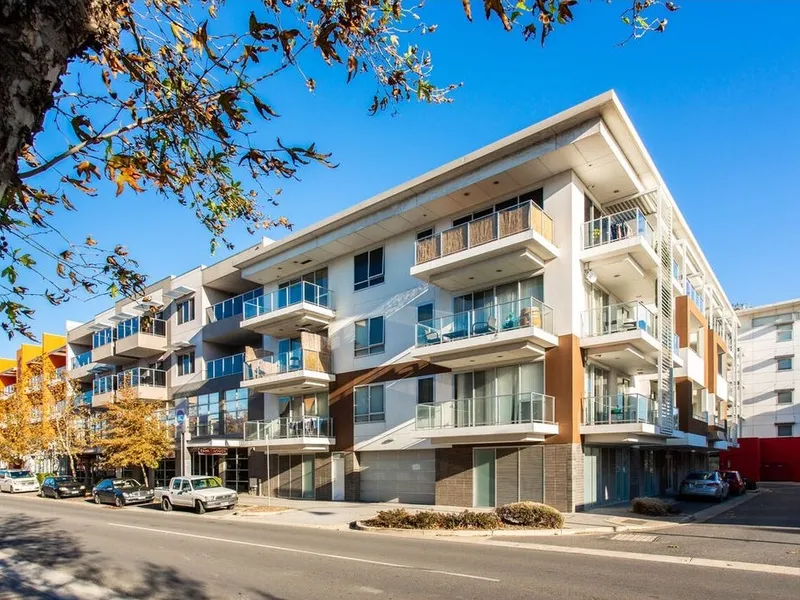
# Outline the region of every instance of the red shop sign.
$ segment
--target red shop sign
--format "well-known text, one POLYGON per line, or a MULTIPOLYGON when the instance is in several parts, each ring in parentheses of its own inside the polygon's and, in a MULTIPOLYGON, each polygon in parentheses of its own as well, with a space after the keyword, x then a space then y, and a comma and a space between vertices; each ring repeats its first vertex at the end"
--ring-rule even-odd
POLYGON ((216 456, 227 455, 227 448, 217 447, 213 447, 209 448, 198 448, 198 454, 205 455, 214 455, 216 456))

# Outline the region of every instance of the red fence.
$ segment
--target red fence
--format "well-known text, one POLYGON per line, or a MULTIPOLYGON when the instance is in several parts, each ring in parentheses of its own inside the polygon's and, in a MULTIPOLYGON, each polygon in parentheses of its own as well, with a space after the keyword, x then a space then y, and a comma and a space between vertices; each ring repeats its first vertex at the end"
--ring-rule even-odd
POLYGON ((737 470, 744 476, 752 480, 761 481, 789 481, 800 482, 800 438, 739 438, 739 448, 720 452, 720 465, 722 469, 730 469, 737 470))

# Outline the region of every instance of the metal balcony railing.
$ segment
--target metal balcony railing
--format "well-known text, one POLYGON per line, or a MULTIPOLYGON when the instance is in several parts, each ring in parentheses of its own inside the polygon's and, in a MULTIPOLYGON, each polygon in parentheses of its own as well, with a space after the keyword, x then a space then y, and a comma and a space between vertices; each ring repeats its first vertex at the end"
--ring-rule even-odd
POLYGON ((656 321, 656 315, 648 309, 640 302, 627 302, 601 307, 583 312, 583 336, 588 337, 604 335, 628 331, 643 330, 652 336, 656 335, 655 325, 656 321))
POLYGON ((328 438, 333 437, 333 421, 330 417, 306 416, 304 417, 283 417, 268 421, 264 420, 258 421, 247 421, 244 425, 244 440, 249 441, 260 441, 302 438, 328 438))
POLYGON ((530 423, 555 424, 555 397, 536 392, 452 400, 442 402, 418 404, 416 408, 416 430, 511 425, 530 423))
POLYGON ((99 377, 93 380, 93 394, 96 395, 108 393, 115 391, 116 387, 116 379, 115 375, 105 375, 107 376, 99 377))
POLYGON ((166 321, 159 319, 147 317, 134 317, 118 324, 116 328, 118 340, 139 333, 162 337, 166 337, 166 321))
POLYGON ((653 229, 640 209, 636 208, 594 219, 583 224, 583 248, 588 249, 626 239, 642 236, 650 246, 654 247, 655 235, 653 229))
POLYGON ((416 346, 420 347, 525 328, 539 328, 549 333, 553 333, 553 309, 536 298, 531 297, 523 299, 497 304, 421 322, 416 325, 416 346))
POLYGON ((522 204, 496 212, 422 239, 416 242, 416 261, 417 265, 525 231, 532 230, 543 236, 547 241, 554 243, 553 226, 553 219, 531 200, 522 204))
POLYGON ((690 297, 701 312, 705 311, 704 310, 704 301, 701 295, 695 288, 690 281, 686 280, 685 285, 685 289, 686 295, 690 297))
POLYGON ((244 318, 249 319, 303 302, 313 304, 325 308, 333 309, 333 292, 327 288, 322 287, 310 282, 302 281, 249 301, 244 304, 244 318))
POLYGON ((92 338, 92 345, 93 349, 96 349, 111 343, 115 340, 115 330, 112 328, 107 328, 100 331, 94 332, 92 338))
POLYGON ((212 379, 242 373, 244 364, 244 353, 239 353, 234 355, 218 358, 206 363, 206 379, 212 379))
POLYGON ((330 354, 318 351, 301 349, 277 354, 247 362, 244 369, 244 379, 248 380, 302 370, 330 373, 331 367, 330 354))
POLYGON ((162 370, 138 367, 138 368, 129 369, 117 374, 117 385, 118 389, 140 386, 157 387, 166 387, 166 372, 162 370))
POLYGON ((92 354, 91 350, 89 350, 73 357, 71 363, 71 368, 75 369, 91 364, 92 360, 92 354))
POLYGON ((207 309, 208 318, 209 322, 215 322, 243 314, 245 304, 258 298, 263 296, 264 292, 262 288, 258 288, 217 303, 207 309))
POLYGON ((614 396, 595 396, 583 398, 583 425, 603 425, 626 424, 657 424, 657 401, 640 394, 619 394, 614 396))

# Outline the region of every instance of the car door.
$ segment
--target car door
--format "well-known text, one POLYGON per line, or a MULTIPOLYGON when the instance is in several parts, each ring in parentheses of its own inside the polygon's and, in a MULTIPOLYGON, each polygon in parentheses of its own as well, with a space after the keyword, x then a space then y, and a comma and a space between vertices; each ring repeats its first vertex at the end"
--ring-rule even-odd
POLYGON ((0 472, 0 491, 6 491, 6 485, 8 476, 8 472, 4 470, 0 472))
POLYGON ((176 478, 172 480, 168 493, 169 499, 172 504, 177 506, 181 506, 181 486, 184 479, 176 478))
POLYGON ((95 492, 98 498, 102 502, 109 502, 109 497, 108 492, 111 482, 109 481, 101 481, 97 486, 95 492))
POLYGON ((41 490, 43 498, 47 496, 52 492, 54 487, 53 483, 53 479, 48 477, 44 479, 41 485, 41 490))
POLYGON ((180 505, 189 507, 193 506, 192 493, 192 487, 190 482, 187 478, 181 481, 181 486, 178 498, 180 498, 180 505))

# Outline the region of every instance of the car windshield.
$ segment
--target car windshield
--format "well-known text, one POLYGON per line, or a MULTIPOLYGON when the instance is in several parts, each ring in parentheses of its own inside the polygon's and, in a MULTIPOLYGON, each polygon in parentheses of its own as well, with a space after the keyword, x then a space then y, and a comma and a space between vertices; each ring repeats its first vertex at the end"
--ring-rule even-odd
POLYGON ((192 482, 194 489, 200 490, 209 488, 213 488, 222 487, 218 479, 211 477, 206 478, 198 479, 193 479, 192 482))
POLYGON ((721 475, 727 480, 736 480, 738 474, 735 472, 722 472, 721 475))
POLYGON ((691 472, 686 477, 687 480, 708 480, 715 479, 715 473, 711 472, 691 472))
POLYGON ((124 480, 115 480, 113 483, 113 487, 116 489, 130 489, 140 487, 140 484, 136 480, 130 479, 124 480))
POLYGON ((74 480, 70 477, 64 476, 60 476, 58 477, 54 477, 54 481, 57 483, 61 484, 72 483, 74 480))
POLYGON ((32 473, 29 471, 10 471, 9 474, 12 479, 16 479, 29 478, 33 477, 32 473))

